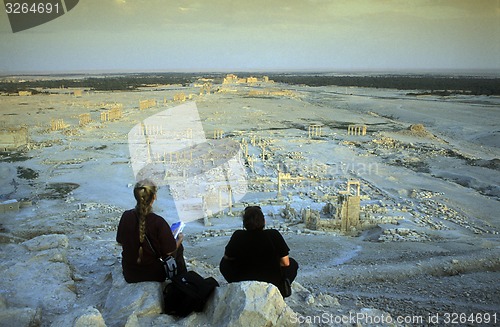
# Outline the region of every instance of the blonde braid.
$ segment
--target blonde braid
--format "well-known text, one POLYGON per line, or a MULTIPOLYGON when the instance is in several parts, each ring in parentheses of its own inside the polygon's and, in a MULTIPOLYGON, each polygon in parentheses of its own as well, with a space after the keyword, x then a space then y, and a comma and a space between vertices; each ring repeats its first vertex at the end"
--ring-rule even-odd
POLYGON ((134 196, 137 202, 136 206, 136 210, 138 214, 139 218, 139 235, 140 245, 138 255, 137 263, 140 264, 142 260, 143 254, 143 249, 142 244, 144 241, 146 233, 146 218, 148 214, 153 210, 151 205, 156 193, 157 188, 152 182, 148 180, 144 180, 137 183, 134 189, 134 196))

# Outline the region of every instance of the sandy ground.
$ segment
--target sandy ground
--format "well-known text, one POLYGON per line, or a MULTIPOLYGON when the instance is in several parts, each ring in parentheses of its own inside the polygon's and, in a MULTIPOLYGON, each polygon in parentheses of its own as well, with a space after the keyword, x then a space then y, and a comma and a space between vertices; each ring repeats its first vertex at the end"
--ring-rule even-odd
MULTIPOLYGON (((186 258, 190 265, 222 280, 217 267, 231 233, 242 226, 238 214, 245 203, 259 203, 266 213, 267 225, 281 230, 300 266, 297 281, 312 292, 333 295, 343 305, 354 308, 373 307, 397 316, 423 316, 452 313, 497 314, 500 320, 500 242, 500 201, 500 99, 496 97, 411 97, 394 90, 273 85, 277 89, 293 90, 295 96, 248 96, 248 87, 234 86, 235 91, 194 97, 207 138, 217 129, 224 130, 226 137, 239 141, 254 136, 267 140, 268 159, 256 161, 253 171, 247 167, 249 190, 233 209, 234 215, 220 214, 210 220, 212 226, 204 226, 202 220, 188 223, 185 230, 186 258), (361 180, 361 219, 372 222, 351 235, 343 235, 339 230, 313 231, 306 228, 297 215, 287 219, 282 216, 286 201, 298 213, 307 207, 321 211, 326 203, 320 199, 343 189, 348 178, 361 180), (276 163, 284 164, 293 176, 316 177, 285 186, 283 201, 276 201, 276 163), (366 136, 346 135, 348 124, 365 124, 369 130, 366 136), (310 124, 322 124, 322 136, 308 138, 310 124), (408 131, 410 124, 423 124, 425 132, 421 134, 408 131)), ((175 106, 170 100, 179 89, 171 87, 154 91, 85 93, 80 99, 67 94, 39 95, 27 97, 1 96, 0 113, 6 127, 28 125, 32 142, 29 152, 3 153, 0 164, 2 199, 31 200, 33 205, 0 216, 1 231, 26 239, 42 234, 65 233, 70 239, 70 262, 74 267, 79 306, 100 304, 105 299, 111 267, 119 262, 120 250, 114 241, 116 227, 122 211, 134 205, 131 186, 134 182, 126 135, 134 125, 151 115, 175 106), (100 123, 99 116, 104 104, 123 103, 123 116, 119 121, 100 123), (52 118, 62 119, 71 126, 61 131, 49 131, 52 118), (157 98, 159 106, 139 112, 138 101, 157 98), (82 127, 77 124, 79 113, 91 113, 94 121, 82 127)), ((172 224, 179 217, 168 188, 161 188, 155 210, 172 224)), ((289 303, 296 312, 305 315, 318 313, 292 298, 289 303)), ((249 151, 259 158, 260 147, 250 147, 249 151)), ((197 88, 185 88, 184 93, 197 93, 197 88)))

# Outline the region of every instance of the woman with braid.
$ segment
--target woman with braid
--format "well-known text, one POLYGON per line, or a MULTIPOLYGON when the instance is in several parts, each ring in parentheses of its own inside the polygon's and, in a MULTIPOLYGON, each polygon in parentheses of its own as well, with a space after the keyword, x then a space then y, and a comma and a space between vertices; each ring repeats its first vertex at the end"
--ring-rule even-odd
POLYGON ((182 244, 183 236, 181 233, 175 240, 169 225, 164 218, 152 212, 152 205, 156 198, 157 187, 151 180, 144 180, 137 183, 134 188, 134 196, 137 202, 135 209, 128 210, 123 213, 118 226, 116 241, 122 245, 122 267, 125 280, 130 283, 146 281, 154 281, 163 282, 166 278, 165 270, 162 263, 159 259, 159 254, 163 259, 169 255, 174 257, 177 263, 179 273, 187 270, 183 256, 184 249, 182 244))

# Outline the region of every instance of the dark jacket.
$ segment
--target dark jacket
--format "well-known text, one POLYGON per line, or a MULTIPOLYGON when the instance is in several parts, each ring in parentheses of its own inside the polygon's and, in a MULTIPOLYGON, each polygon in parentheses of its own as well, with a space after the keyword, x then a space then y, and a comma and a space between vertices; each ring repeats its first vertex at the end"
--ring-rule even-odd
POLYGON ((151 244, 151 246, 145 238, 142 244, 143 252, 143 256, 140 264, 137 263, 139 252, 139 248, 141 245, 139 237, 139 220, 134 209, 123 212, 118 227, 116 241, 122 245, 122 262, 123 274, 126 281, 130 283, 144 281, 163 281, 167 278, 162 264, 152 248, 164 258, 170 253, 176 250, 176 242, 172 234, 169 224, 160 216, 150 212, 146 218, 146 234, 151 244))

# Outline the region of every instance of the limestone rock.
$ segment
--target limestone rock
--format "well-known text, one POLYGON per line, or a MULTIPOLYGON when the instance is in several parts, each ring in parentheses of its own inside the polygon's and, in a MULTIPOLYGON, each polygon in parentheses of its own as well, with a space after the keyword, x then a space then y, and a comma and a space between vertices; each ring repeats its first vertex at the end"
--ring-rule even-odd
POLYGON ((51 327, 64 327, 68 326, 77 327, 106 327, 104 320, 100 312, 96 308, 92 307, 88 307, 83 309, 78 309, 67 314, 58 317, 52 322, 51 327))
POLYGON ((29 240, 22 243, 28 250, 33 251, 40 251, 49 249, 60 248, 64 248, 64 249, 68 247, 69 243, 68 237, 66 235, 58 234, 52 234, 48 235, 42 235, 29 240))
POLYGON ((103 316, 108 326, 124 326, 131 315, 134 315, 138 317, 163 313, 162 312, 163 305, 162 284, 158 282, 127 283, 124 279, 121 268, 121 266, 117 266, 112 273, 112 286, 108 294, 103 311, 103 316))
POLYGON ((9 327, 13 326, 20 327, 26 327, 37 326, 41 324, 41 311, 30 308, 8 308, 5 299, 2 297, 0 297, 0 327, 9 327))
POLYGON ((294 326, 293 321, 294 312, 284 301, 279 291, 274 285, 262 282, 250 281, 243 281, 245 282, 232 283, 218 287, 207 303, 203 312, 198 314, 193 314, 184 319, 183 326, 198 326, 202 325, 211 326, 229 326, 236 327, 240 326, 244 327, 249 326, 294 326))
POLYGON ((10 305, 17 307, 26 307, 36 310, 40 309, 55 314, 65 312, 74 305, 76 298, 74 281, 72 279, 72 272, 66 260, 68 241, 66 235, 43 235, 27 241, 21 245, 13 244, 9 245, 8 252, 15 254, 10 260, 0 262, 0 270, 3 276, 0 280, 0 287, 6 296, 10 305))

